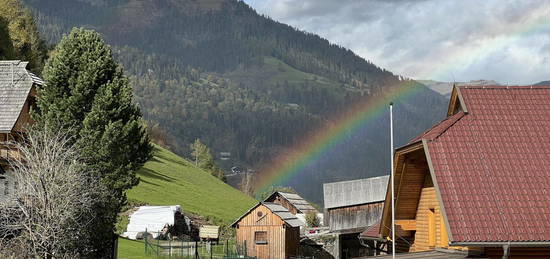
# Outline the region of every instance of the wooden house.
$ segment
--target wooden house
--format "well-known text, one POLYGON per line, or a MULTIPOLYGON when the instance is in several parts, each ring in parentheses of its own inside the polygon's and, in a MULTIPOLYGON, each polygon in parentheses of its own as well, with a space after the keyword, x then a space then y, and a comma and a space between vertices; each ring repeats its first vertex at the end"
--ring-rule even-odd
POLYGON ((372 250, 362 244, 359 238, 359 234, 369 227, 379 222, 382 212, 387 184, 389 180, 389 176, 382 176, 370 178, 348 181, 329 183, 323 185, 324 192, 325 220, 325 224, 329 226, 329 231, 335 235, 337 248, 332 251, 335 258, 344 258, 365 256, 374 254, 372 250))
POLYGON ((298 255, 300 239, 300 227, 303 223, 294 215, 289 210, 278 204, 274 203, 260 202, 248 211, 230 226, 236 228, 237 244, 241 251, 245 251, 246 255, 263 259, 283 259, 298 255))
POLYGON ((320 213, 312 205, 298 194, 276 191, 263 201, 265 202, 278 204, 289 210, 292 214, 297 215, 295 214, 320 213))
MULTIPOLYGON (((446 119, 395 151, 395 176, 393 180, 395 185, 396 245, 397 252, 422 252, 427 254, 431 251, 452 250, 480 254, 492 259, 501 258, 550 258, 550 151, 550 86, 460 86, 453 89, 446 119)), ((391 199, 389 185, 379 233, 381 239, 391 237, 391 199)))
POLYGON ((20 158, 19 152, 15 148, 14 143, 22 141, 25 135, 25 128, 32 123, 29 112, 31 108, 36 106, 36 86, 45 84, 42 80, 30 72, 26 68, 28 62, 14 61, 0 61, 0 198, 9 193, 17 183, 14 183, 9 174, 10 169, 8 161, 20 158))

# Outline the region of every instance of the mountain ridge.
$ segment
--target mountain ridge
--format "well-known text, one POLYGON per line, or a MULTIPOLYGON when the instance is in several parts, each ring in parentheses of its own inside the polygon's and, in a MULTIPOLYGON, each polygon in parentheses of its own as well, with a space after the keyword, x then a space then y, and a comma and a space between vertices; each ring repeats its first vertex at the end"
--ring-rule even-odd
MULTIPOLYGON (((26 0, 37 18, 40 30, 51 45, 75 25, 99 30, 113 47, 116 58, 122 63, 132 82, 136 98, 149 124, 156 125, 168 144, 177 154, 189 156, 189 144, 199 137, 217 153, 226 152, 231 154, 230 160, 218 161, 226 170, 235 165, 257 169, 313 132, 332 122, 331 118, 341 113, 354 103, 377 97, 394 86, 402 84, 401 78, 346 49, 313 34, 301 31, 258 14, 242 1, 230 1, 116 0, 112 1, 26 0), (198 8, 201 12, 192 12, 193 8, 198 8)), ((322 183, 381 175, 388 171, 389 159, 379 151, 389 149, 388 122, 384 113, 380 120, 374 121, 356 136, 349 136, 350 143, 348 149, 321 164, 312 166, 316 172, 305 172, 302 176, 287 183, 315 203, 321 203, 322 183)), ((420 90, 408 99, 396 100, 396 118, 406 126, 396 130, 396 144, 403 143, 430 126, 444 115, 435 107, 446 107, 445 98, 421 84, 411 81, 412 85, 420 90)))

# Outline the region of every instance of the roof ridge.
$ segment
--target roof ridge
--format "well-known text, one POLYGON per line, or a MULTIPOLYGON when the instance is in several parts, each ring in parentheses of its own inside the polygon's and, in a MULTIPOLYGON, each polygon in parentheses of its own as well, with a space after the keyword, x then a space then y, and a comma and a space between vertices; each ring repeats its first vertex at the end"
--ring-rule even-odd
POLYGON ((427 140, 433 140, 438 138, 439 137, 466 115, 467 114, 462 111, 461 111, 453 115, 449 116, 438 122, 431 127, 420 134, 407 143, 405 146, 418 142, 423 139, 424 139, 426 135, 427 135, 438 127, 442 125, 442 124, 455 118, 456 117, 460 117, 457 119, 449 125, 443 130, 434 137, 427 140))
POLYGON ((448 131, 452 126, 453 126, 459 121, 467 115, 462 111, 461 111, 450 117, 449 118, 456 116, 459 117, 455 120, 443 130, 433 138, 431 139, 432 141, 438 138, 448 131), (460 116, 457 116, 458 114, 460 116))

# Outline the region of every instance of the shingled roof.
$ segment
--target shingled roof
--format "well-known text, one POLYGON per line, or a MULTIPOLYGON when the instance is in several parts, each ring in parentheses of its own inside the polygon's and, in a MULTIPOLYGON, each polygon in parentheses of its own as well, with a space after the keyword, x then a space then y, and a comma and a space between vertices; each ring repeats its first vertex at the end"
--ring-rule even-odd
POLYGON ((449 109, 449 118, 416 138, 416 142, 423 142, 435 185, 439 193, 450 232, 451 245, 474 245, 482 243, 514 242, 523 244, 536 243, 549 243, 550 239, 550 86, 477 86, 473 87, 464 86, 455 88, 449 109))
POLYGON ((43 85, 45 82, 30 72, 26 68, 28 62, 14 61, 0 61, 0 133, 9 133, 15 125, 27 98, 34 84, 43 85))

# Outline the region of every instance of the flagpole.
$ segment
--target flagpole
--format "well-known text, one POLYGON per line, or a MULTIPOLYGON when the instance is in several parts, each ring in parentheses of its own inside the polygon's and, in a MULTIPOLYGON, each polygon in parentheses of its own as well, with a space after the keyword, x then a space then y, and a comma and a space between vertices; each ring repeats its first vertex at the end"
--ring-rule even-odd
POLYGON ((391 157, 390 162, 391 160, 391 174, 390 178, 391 182, 391 208, 392 216, 391 221, 392 227, 391 225, 392 239, 392 259, 395 259, 395 206, 394 183, 394 145, 393 122, 393 102, 391 102, 390 105, 390 127, 391 157))

